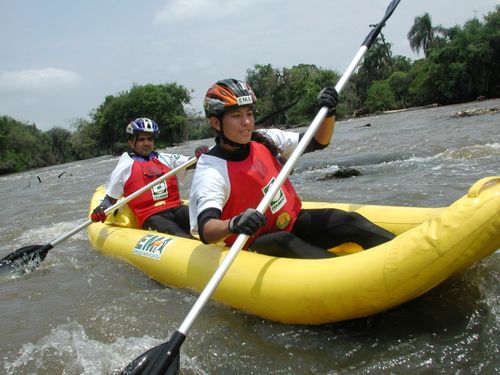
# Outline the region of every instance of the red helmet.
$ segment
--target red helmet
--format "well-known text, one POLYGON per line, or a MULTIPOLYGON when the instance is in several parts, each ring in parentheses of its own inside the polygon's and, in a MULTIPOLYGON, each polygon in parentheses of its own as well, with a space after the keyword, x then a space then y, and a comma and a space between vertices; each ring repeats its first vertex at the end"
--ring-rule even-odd
POLYGON ((234 79, 223 79, 225 80, 218 81, 207 90, 204 101, 204 106, 206 117, 215 116, 219 116, 228 110, 242 106, 250 106, 255 107, 256 97, 252 89, 248 83, 234 79))

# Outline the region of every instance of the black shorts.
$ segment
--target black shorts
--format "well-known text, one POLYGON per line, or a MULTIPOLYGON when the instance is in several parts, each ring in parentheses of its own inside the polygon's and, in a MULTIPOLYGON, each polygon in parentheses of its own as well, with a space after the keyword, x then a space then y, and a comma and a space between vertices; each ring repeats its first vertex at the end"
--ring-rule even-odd
POLYGON ((291 232, 280 231, 261 235, 251 244, 250 249, 268 255, 295 258, 306 258, 313 259, 334 257, 335 255, 326 250, 344 243, 351 242, 359 244, 364 249, 370 248, 390 240, 395 237, 392 233, 376 225, 358 213, 334 209, 302 209, 299 214, 291 232))
POLYGON ((187 205, 181 205, 181 206, 169 209, 155 214, 146 219, 141 228, 148 230, 152 230, 177 236, 190 238, 189 209, 187 205))

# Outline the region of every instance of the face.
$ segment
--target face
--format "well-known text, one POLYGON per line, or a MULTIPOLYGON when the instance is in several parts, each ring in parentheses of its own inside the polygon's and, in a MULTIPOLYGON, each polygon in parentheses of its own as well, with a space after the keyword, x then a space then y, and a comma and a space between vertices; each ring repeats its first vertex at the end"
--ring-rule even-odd
POLYGON ((128 141, 129 145, 134 152, 138 155, 144 157, 148 157, 152 151, 154 151, 155 146, 154 145, 154 136, 150 133, 139 133, 136 137, 128 141))
MULTIPOLYGON (((255 121, 252 108, 247 106, 242 107, 239 107, 224 113, 222 118, 224 135, 229 139, 234 142, 242 144, 250 143, 255 121)), ((220 131, 220 123, 218 119, 214 117, 211 117, 210 123, 216 130, 220 131)))

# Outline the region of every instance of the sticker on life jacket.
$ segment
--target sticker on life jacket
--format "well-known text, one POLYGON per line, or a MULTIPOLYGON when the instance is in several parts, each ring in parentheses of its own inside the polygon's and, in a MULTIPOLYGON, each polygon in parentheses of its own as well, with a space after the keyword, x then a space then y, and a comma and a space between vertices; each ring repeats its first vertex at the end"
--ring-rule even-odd
POLYGON ((282 230, 288 226, 291 221, 291 217, 289 213, 285 211, 286 212, 282 212, 278 217, 276 221, 276 227, 280 230, 282 230))
MULTIPOLYGON (((280 188, 278 192, 276 193, 271 202, 269 207, 271 211, 273 214, 275 213, 285 205, 287 201, 286 197, 282 189, 280 188)), ((275 180, 274 176, 270 181, 262 190, 263 194, 265 195, 275 181, 275 180)))
POLYGON ((165 199, 168 197, 168 191, 167 184, 163 181, 151 188, 153 198, 155 201, 165 199))
POLYGON ((148 234, 141 238, 135 246, 133 250, 133 254, 157 260, 159 260, 163 252, 170 244, 174 242, 174 238, 169 238, 162 236, 148 234))

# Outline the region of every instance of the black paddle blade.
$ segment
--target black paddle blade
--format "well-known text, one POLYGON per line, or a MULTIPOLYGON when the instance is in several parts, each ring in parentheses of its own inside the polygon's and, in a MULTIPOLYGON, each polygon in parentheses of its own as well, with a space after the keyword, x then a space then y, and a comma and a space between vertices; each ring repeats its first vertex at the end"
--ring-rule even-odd
POLYGON ((375 40, 379 34, 381 30, 385 25, 385 23, 390 17, 398 5, 400 1, 401 0, 393 0, 388 6, 385 14, 381 21, 377 24, 373 26, 376 26, 372 30, 368 35, 363 43, 368 49, 371 45, 375 40))
POLYGON ((49 250, 54 247, 50 244, 44 245, 34 245, 23 247, 8 255, 0 260, 0 273, 22 274, 31 272, 36 269, 45 258, 49 250))
POLYGON ((178 375, 180 370, 180 362, 179 351, 168 353, 172 342, 168 341, 150 349, 138 357, 127 366, 119 375, 151 375, 155 374, 168 375, 178 375), (162 362, 170 362, 165 365, 167 366, 162 366, 162 362))

